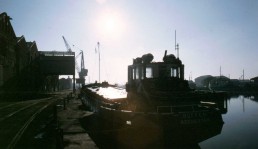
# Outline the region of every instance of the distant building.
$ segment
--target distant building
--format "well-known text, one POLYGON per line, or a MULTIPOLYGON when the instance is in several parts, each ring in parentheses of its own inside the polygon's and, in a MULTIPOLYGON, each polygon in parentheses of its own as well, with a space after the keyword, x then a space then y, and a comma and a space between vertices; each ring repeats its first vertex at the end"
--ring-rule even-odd
POLYGON ((14 90, 26 88, 34 89, 38 89, 42 81, 42 77, 40 77, 38 66, 36 60, 38 56, 38 49, 35 41, 31 42, 27 42, 24 36, 16 37, 15 33, 11 24, 11 18, 5 12, 0 14, 0 88, 5 87, 3 88, 10 89, 14 89, 14 90))
POLYGON ((22 37, 17 37, 16 53, 16 72, 19 74, 26 66, 27 64, 28 66, 28 54, 26 41, 24 36, 20 36, 22 37))
POLYGON ((198 77, 195 80, 196 86, 199 88, 204 88, 209 89, 220 88, 228 86, 230 83, 231 82, 230 79, 224 76, 217 76, 206 75, 198 77))
POLYGON ((236 79, 229 79, 228 77, 222 76, 218 76, 204 75, 206 76, 201 76, 196 78, 195 81, 196 84, 198 89, 207 89, 221 91, 240 92, 257 92, 258 86, 258 76, 251 79, 252 80, 244 79, 246 80, 236 79))
MULTIPOLYGON (((37 90, 46 91, 55 91, 59 89, 58 87, 59 83, 59 78, 58 74, 53 74, 49 73, 47 74, 42 72, 41 69, 39 53, 36 42, 34 41, 30 42, 26 41, 25 37, 23 35, 20 37, 16 37, 15 33, 11 24, 11 19, 5 12, 0 14, 0 89, 20 91, 20 90, 39 91, 37 90)), ((65 84, 70 84, 71 79, 67 79, 70 80, 65 84)))
POLYGON ((39 55, 37 46, 35 41, 31 42, 27 42, 27 47, 29 51, 29 63, 33 62, 39 55))
POLYGON ((200 76, 196 78, 195 79, 195 83, 197 87, 208 87, 209 83, 210 80, 214 78, 213 76, 209 75, 203 75, 205 76, 200 76))
POLYGON ((189 80, 188 83, 190 88, 192 89, 196 89, 196 84, 191 80, 189 80))
POLYGON ((67 79, 63 78, 59 79, 59 90, 72 89, 73 85, 72 87, 72 80, 69 76, 67 79))
POLYGON ((209 88, 212 89, 221 88, 228 87, 228 86, 230 83, 230 79, 224 76, 215 76, 214 78, 210 80, 209 84, 209 88))
POLYGON ((16 55, 15 51, 16 41, 16 36, 10 21, 12 19, 5 13, 6 12, 0 14, 0 71, 0 87, 8 80, 14 76, 16 71, 15 65, 16 63, 16 55))
POLYGON ((255 85, 258 85, 258 76, 250 79, 252 80, 250 81, 253 81, 255 85))

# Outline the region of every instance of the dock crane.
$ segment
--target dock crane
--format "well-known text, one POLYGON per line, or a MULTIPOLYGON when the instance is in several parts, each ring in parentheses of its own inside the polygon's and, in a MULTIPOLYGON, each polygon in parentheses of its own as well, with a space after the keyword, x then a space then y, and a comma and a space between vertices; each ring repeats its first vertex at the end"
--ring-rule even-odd
POLYGON ((79 79, 76 79, 76 83, 79 83, 83 85, 85 84, 85 78, 83 77, 87 76, 88 70, 89 69, 85 69, 84 60, 84 55, 82 49, 79 54, 76 56, 75 60, 76 64, 75 62, 76 69, 79 75, 79 79), (81 57, 81 66, 80 69, 76 60, 80 55, 81 57))
MULTIPOLYGON (((88 70, 89 69, 85 69, 84 60, 84 55, 82 50, 80 50, 80 52, 75 58, 75 65, 77 72, 79 76, 80 77, 76 79, 76 83, 79 84, 80 84, 84 85, 85 83, 85 76, 87 76, 88 70), (81 57, 81 64, 79 68, 79 66, 76 59, 79 57, 80 55, 81 57)), ((68 52, 72 52, 70 45, 69 45, 64 36, 62 36, 63 39, 68 52)))
POLYGON ((62 36, 63 39, 68 52, 72 52, 71 48, 66 40, 64 36, 62 36))

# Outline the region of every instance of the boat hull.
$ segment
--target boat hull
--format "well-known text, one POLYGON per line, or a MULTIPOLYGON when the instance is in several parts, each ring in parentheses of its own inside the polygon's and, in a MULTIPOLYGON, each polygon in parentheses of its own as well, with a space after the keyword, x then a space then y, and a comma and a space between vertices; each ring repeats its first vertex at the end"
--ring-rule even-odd
MULTIPOLYGON (((175 147, 180 148, 185 147, 190 147, 190 148, 198 146, 198 143, 216 135, 220 134, 223 126, 223 121, 220 114, 217 112, 209 112, 181 113, 176 114, 153 113, 133 112, 116 110, 104 107, 100 107, 99 111, 94 113, 95 118, 96 118, 94 123, 91 122, 92 127, 89 129, 90 135, 97 143, 99 147, 112 146, 112 148, 171 148, 175 147)), ((89 125, 89 123, 85 123, 85 125, 89 125)))
MULTIPOLYGON (((92 111, 94 119, 92 120, 82 122, 88 130, 90 135, 100 148, 104 148, 109 145, 113 148, 168 148, 175 147, 179 148, 190 147, 198 147, 198 143, 220 133, 224 123, 221 115, 223 110, 221 110, 217 104, 212 105, 208 102, 202 103, 198 99, 188 98, 183 98, 176 100, 160 100, 154 103, 149 102, 137 94, 128 93, 126 98, 109 99, 95 92, 101 89, 97 88, 92 89, 84 88, 81 92, 81 97, 82 103, 92 111), (142 106, 146 108, 138 108, 142 106)), ((223 100, 219 100, 222 106, 223 107, 223 100)), ((206 99, 204 96, 202 99, 206 99)))

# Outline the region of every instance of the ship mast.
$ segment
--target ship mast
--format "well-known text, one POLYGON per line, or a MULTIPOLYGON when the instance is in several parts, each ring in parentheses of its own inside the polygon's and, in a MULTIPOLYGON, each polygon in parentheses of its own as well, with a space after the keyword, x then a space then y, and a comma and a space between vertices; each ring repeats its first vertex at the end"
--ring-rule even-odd
POLYGON ((176 41, 176 29, 175 31, 175 50, 177 54, 177 58, 179 59, 179 45, 176 41))
POLYGON ((99 84, 100 82, 100 49, 99 46, 100 48, 100 43, 98 41, 97 43, 99 56, 99 84))

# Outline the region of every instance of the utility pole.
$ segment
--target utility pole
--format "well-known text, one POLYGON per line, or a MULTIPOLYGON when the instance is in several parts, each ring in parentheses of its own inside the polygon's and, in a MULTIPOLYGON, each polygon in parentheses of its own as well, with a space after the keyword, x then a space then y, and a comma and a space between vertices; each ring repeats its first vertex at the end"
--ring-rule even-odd
POLYGON ((220 67, 220 78, 221 76, 221 65, 220 67))
POLYGON ((243 70, 243 81, 244 79, 244 68, 243 70))
POLYGON ((97 43, 99 55, 99 83, 101 83, 100 80, 100 50, 99 46, 100 48, 100 43, 98 41, 97 43))

